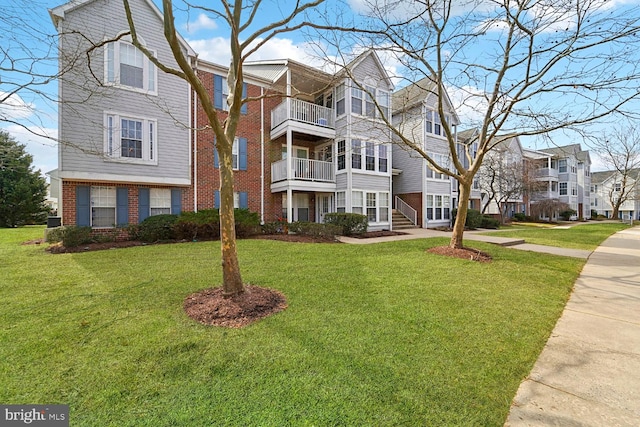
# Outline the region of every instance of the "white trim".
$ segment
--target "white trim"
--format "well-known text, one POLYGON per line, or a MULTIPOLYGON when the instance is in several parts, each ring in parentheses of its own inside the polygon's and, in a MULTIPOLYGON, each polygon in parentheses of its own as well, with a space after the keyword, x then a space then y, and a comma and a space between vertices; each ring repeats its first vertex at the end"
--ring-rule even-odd
MULTIPOLYGON (((125 36, 118 40, 110 42, 105 44, 103 49, 104 73, 103 81, 105 86, 110 86, 129 91, 156 96, 158 95, 158 68, 143 53, 132 44, 132 40, 130 36, 125 36), (143 87, 141 88, 120 83, 120 51, 121 43, 130 46, 138 53, 142 56, 143 65, 142 80, 143 87), (109 77, 109 52, 113 53, 112 62, 113 81, 109 77), (153 90, 149 90, 149 85, 150 77, 153 77, 154 86, 153 90)), ((154 56, 158 56, 156 50, 147 48, 154 56)), ((146 47, 145 41, 139 36, 140 43, 146 47)))
POLYGON ((155 118, 143 117, 112 111, 104 111, 104 162, 111 162, 133 164, 154 165, 158 165, 158 123, 155 118), (142 122, 142 158, 121 157, 121 143, 120 136, 116 131, 120 129, 123 119, 142 122), (152 153, 151 150, 151 139, 153 139, 154 148, 152 153), (109 118, 113 118, 110 129, 109 118), (148 134, 151 126, 152 135, 148 134))
POLYGON ((88 181, 93 183, 102 181, 109 182, 144 184, 151 184, 177 186, 188 186, 192 183, 189 178, 169 178, 146 176, 100 173, 89 172, 68 171, 64 171, 59 174, 60 180, 67 180, 88 181))

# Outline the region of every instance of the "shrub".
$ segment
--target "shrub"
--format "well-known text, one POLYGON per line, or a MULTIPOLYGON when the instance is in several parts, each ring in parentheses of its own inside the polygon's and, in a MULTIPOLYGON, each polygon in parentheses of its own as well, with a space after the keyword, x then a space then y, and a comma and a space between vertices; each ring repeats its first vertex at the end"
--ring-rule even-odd
POLYGON ((523 213, 515 213, 514 215, 514 219, 517 221, 526 221, 527 218, 525 214, 523 213))
POLYGON ((571 217, 577 214, 577 213, 575 210, 571 209, 567 209, 560 212, 559 215, 564 221, 569 221, 571 217))
POLYGON ((62 243, 64 247, 70 248, 79 246, 85 244, 92 243, 93 241, 91 234, 92 230, 91 227, 85 226, 80 227, 76 226, 71 226, 67 227, 63 227, 62 238, 62 243))
POLYGON ((288 225, 290 232, 306 236, 327 239, 334 239, 336 235, 340 235, 342 228, 336 225, 308 222, 294 222, 288 225))
POLYGON ((241 238, 247 237, 261 233, 260 222, 260 218, 258 213, 252 212, 247 209, 234 209, 236 237, 241 238))
POLYGON ((287 230, 288 232, 288 224, 283 221, 277 221, 273 222, 269 222, 265 223, 261 226, 262 234, 270 235, 275 234, 283 234, 287 230))
POLYGON ((337 226, 342 230, 341 235, 348 236, 355 234, 364 234, 367 230, 368 224, 368 220, 366 215, 351 213, 329 213, 325 215, 325 223, 337 226))
MULTIPOLYGON (((465 223, 465 227, 470 229, 474 229, 478 228, 482 226, 482 221, 483 215, 477 210, 472 209, 468 209, 465 223)), ((455 222, 457 214, 457 209, 453 209, 452 212, 453 221, 455 222)))
POLYGON ((179 216, 171 214, 163 214, 161 215, 157 215, 151 216, 142 221, 137 227, 137 238, 142 241, 147 242, 152 242, 170 240, 175 239, 175 235, 173 227, 179 216))
POLYGON ((489 216, 483 215, 481 221, 481 227, 483 228, 494 229, 498 229, 500 224, 500 221, 494 218, 489 216))
POLYGON ((195 240, 200 239, 215 239, 219 238, 219 214, 218 209, 208 209, 195 212, 182 212, 174 225, 174 231, 177 239, 195 240))
POLYGON ((47 229, 46 234, 46 242, 49 243, 54 243, 61 242, 63 239, 64 231, 64 227, 57 227, 55 228, 47 229))

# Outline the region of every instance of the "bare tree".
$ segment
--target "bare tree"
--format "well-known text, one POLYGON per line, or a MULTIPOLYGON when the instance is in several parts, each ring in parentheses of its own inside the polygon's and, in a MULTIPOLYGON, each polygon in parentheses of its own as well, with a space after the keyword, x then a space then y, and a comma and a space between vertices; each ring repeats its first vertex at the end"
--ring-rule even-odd
POLYGON ((531 215, 536 218, 549 218, 551 220, 561 212, 565 211, 570 210, 570 206, 567 203, 561 202, 557 199, 541 199, 531 204, 531 215))
POLYGON ((220 167, 220 228, 224 294, 228 296, 241 294, 245 290, 238 261, 234 220, 232 148, 239 122, 242 105, 259 98, 242 98, 243 78, 243 65, 248 57, 268 41, 279 34, 299 29, 309 24, 299 19, 305 12, 321 4, 325 0, 315 0, 307 2, 295 2, 280 20, 275 20, 258 28, 254 28, 257 15, 270 13, 275 5, 258 0, 249 2, 220 0, 208 5, 189 4, 190 8, 199 10, 226 24, 230 31, 230 45, 231 57, 227 79, 228 89, 227 103, 229 111, 223 116, 216 110, 208 91, 190 62, 184 57, 175 26, 173 0, 163 0, 162 4, 164 33, 179 69, 172 68, 158 61, 151 52, 144 47, 137 37, 136 28, 128 0, 123 0, 130 28, 133 44, 163 71, 182 78, 192 86, 212 128, 215 135, 220 167))
POLYGON ((410 2, 368 1, 358 38, 361 44, 368 43, 393 52, 404 69, 404 77, 410 83, 429 79, 432 84, 423 86, 430 93, 450 151, 449 164, 440 164, 428 154, 428 148, 387 121, 402 146, 416 151, 437 171, 455 178, 459 183, 459 206, 450 246, 456 248, 462 247, 462 240, 473 180, 487 154, 500 142, 499 134, 511 134, 517 137, 539 135, 562 129, 580 131, 584 125, 605 118, 615 111, 633 114, 629 106, 640 94, 637 89, 640 72, 635 56, 639 41, 640 10, 634 5, 610 5, 601 1, 581 0, 570 2, 545 0, 495 1, 416 0, 410 2), (446 120, 449 93, 458 102, 457 110, 472 109, 479 118, 468 126, 478 128, 477 145, 459 144, 455 127, 446 120))
POLYGON ((607 193, 608 200, 612 208, 612 217, 617 218, 621 206, 626 202, 632 200, 638 200, 640 196, 636 190, 640 176, 640 128, 632 123, 625 127, 615 127, 610 134, 594 140, 592 145, 611 173, 612 184, 607 193))

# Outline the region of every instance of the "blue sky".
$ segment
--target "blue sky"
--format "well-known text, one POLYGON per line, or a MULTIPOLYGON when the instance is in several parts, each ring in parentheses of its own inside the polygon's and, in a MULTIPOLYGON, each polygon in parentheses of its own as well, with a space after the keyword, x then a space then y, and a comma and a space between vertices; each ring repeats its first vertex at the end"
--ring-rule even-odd
MULTIPOLYGON (((19 123, 23 126, 1 122, 0 126, 8 131, 19 141, 27 145, 27 149, 34 157, 35 167, 45 172, 57 168, 57 147, 54 140, 57 135, 57 115, 55 102, 37 94, 26 91, 10 98, 0 107, 0 114, 19 123)), ((23 49, 34 49, 37 55, 53 55, 55 29, 46 10, 59 5, 63 2, 47 0, 0 0, 0 8, 5 14, 4 23, 5 30, 0 36, 0 45, 12 54, 23 49), (22 25, 7 25, 13 13, 22 21, 22 25)), ((221 23, 196 10, 187 12, 183 9, 176 14, 180 31, 200 57, 215 63, 227 64, 229 56, 228 29, 221 23)), ((304 63, 320 65, 321 61, 313 51, 319 46, 328 47, 322 42, 311 43, 302 33, 287 33, 270 41, 250 59, 257 60, 280 58, 290 58, 304 63)), ((259 15, 255 25, 260 25, 272 21, 283 14, 290 1, 272 1, 271 13, 259 15)), ((572 135, 558 132, 553 135, 554 144, 561 145, 577 142, 572 135)), ((389 55, 380 55, 391 74, 398 72, 400 64, 389 55)), ((44 74, 53 74, 55 70, 55 61, 38 61, 37 68, 44 74)), ((366 3, 365 0, 350 0, 341 7, 363 12, 366 3)), ((463 120, 463 130, 465 118, 477 114, 478 109, 471 106, 457 110, 463 120)), ((523 144, 532 148, 545 148, 548 143, 530 138, 522 140, 523 144)), ((53 82, 39 88, 55 100, 57 85, 53 82)), ((609 0, 607 8, 623 7, 638 0, 609 0)), ((13 76, 2 76, 0 83, 0 96, 10 90, 6 83, 13 76)), ((393 13, 402 14, 403 8, 396 5, 393 13)), ((382 3, 393 3, 389 0, 376 0, 382 3)), ((451 98, 456 100, 456 93, 450 93, 451 98)), ((329 3, 329 7, 338 7, 333 3, 329 3)), ((399 2, 402 7, 409 2, 399 2)), ((350 19, 345 12, 343 19, 350 19)), ((593 169, 598 169, 597 162, 593 169)))

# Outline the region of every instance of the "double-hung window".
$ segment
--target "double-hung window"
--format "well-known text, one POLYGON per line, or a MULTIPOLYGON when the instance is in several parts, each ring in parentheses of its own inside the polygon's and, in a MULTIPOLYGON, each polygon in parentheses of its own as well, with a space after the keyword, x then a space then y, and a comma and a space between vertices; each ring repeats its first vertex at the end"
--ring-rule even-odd
POLYGON ((105 127, 105 134, 104 149, 106 157, 111 160, 115 160, 138 163, 157 163, 157 122, 153 119, 129 116, 113 112, 107 112, 104 119, 105 127))
POLYGON ((155 66, 141 51, 126 40, 115 41, 105 44, 105 83, 133 90, 142 91, 153 94, 157 94, 157 70, 155 66))
POLYGON ((365 151, 365 165, 366 170, 371 171, 375 171, 376 162, 375 159, 375 146, 373 142, 366 142, 365 151))
POLYGON ((343 83, 339 85, 338 85, 336 89, 336 115, 339 116, 343 114, 345 114, 345 84, 343 83))
MULTIPOLYGON (((229 92, 229 88, 227 78, 221 75, 214 75, 213 79, 214 81, 214 88, 213 95, 214 108, 219 109, 225 111, 229 110, 228 100, 229 92)), ((247 98, 247 83, 243 83, 242 92, 242 99, 247 98)), ((247 114, 248 110, 247 104, 243 103, 241 109, 241 114, 247 114)))
POLYGON ((376 94, 377 101, 379 106, 382 111, 382 112, 387 119, 389 119, 390 98, 390 94, 386 91, 378 90, 376 94))
POLYGON ((568 183, 566 182, 560 182, 559 185, 559 195, 564 195, 565 197, 568 193, 568 183))
POLYGON ((346 194, 344 191, 340 191, 336 193, 336 211, 340 213, 344 213, 346 210, 346 194))
POLYGON ((385 192, 380 192, 379 194, 379 198, 378 202, 379 206, 379 221, 384 222, 384 221, 388 221, 389 217, 389 193, 385 192))
POLYGON ((116 223, 116 187, 94 186, 91 189, 90 204, 91 202, 91 226, 97 228, 102 228, 113 227, 116 223))
POLYGON ((362 144, 360 140, 356 139, 352 139, 352 168, 355 169, 361 169, 362 167, 362 152, 361 148, 362 144))
POLYGON ((562 159, 558 161, 559 169, 559 173, 566 173, 567 171, 567 161, 566 159, 562 159))
POLYGON ((367 218, 369 222, 376 222, 377 220, 376 194, 377 193, 366 193, 366 212, 367 218))
POLYGON ((150 215, 171 214, 171 190, 167 188, 151 188, 149 191, 150 215))
POLYGON ((381 172, 387 172, 388 170, 387 150, 387 146, 383 144, 382 144, 378 146, 378 171, 381 172))
POLYGON ((353 191, 352 194, 352 213, 361 214, 363 214, 363 192, 361 191, 353 191))
POLYGON ((356 86, 351 87, 351 107, 352 113, 362 115, 363 111, 363 90, 356 86))
POLYGON ((376 96, 376 88, 369 86, 365 86, 366 91, 365 104, 365 111, 367 116, 372 118, 376 118, 376 108, 373 97, 376 96))
POLYGON ((344 170, 346 167, 346 141, 342 140, 337 142, 337 169, 340 170, 344 170))

